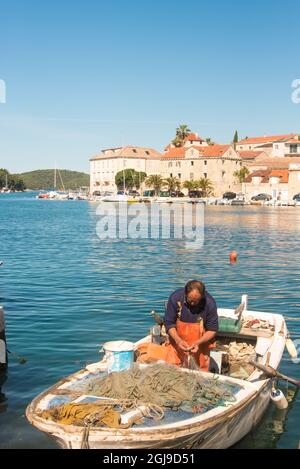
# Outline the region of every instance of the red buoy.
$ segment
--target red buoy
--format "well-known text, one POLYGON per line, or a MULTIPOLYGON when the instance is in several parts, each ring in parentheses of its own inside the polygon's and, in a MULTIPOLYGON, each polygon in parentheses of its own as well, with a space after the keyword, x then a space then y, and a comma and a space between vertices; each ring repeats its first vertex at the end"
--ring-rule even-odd
POLYGON ((236 251, 232 251, 229 256, 231 264, 232 263, 236 263, 237 261, 237 259, 238 255, 236 251))

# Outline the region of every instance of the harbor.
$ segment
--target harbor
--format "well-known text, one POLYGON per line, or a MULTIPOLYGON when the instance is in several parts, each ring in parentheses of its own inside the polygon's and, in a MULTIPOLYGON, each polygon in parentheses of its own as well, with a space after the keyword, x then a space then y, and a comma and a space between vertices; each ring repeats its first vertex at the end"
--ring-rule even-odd
MULTIPOLYGON (((200 277, 205 281, 208 291, 215 297, 220 308, 236 308, 243 294, 248 294, 248 310, 261 311, 297 318, 299 307, 297 290, 300 274, 297 258, 300 212, 292 207, 283 211, 268 207, 254 206, 237 207, 209 206, 205 207, 205 245, 202 251, 188 250, 182 241, 166 240, 99 240, 94 229, 97 221, 96 205, 85 201, 71 206, 55 201, 39 203, 32 194, 8 194, 0 200, 2 257, 5 261, 0 272, 2 278, 1 303, 4 307, 9 355, 9 367, 1 392, 5 396, 1 403, 1 446, 11 448, 29 447, 56 448, 55 443, 28 423, 25 417, 25 409, 36 396, 60 380, 100 360, 103 355, 100 350, 106 341, 124 339, 135 342, 147 335, 154 322, 149 313, 153 309, 162 315, 165 301, 172 290, 194 277, 200 277), (238 262, 231 264, 228 255, 234 249, 239 253, 238 262), (21 229, 19 225, 20 216, 25 213, 21 229), (27 361, 21 365, 19 357, 27 361), (21 282, 15 283, 16 275, 21 282)), ((297 422, 300 410, 298 396, 293 385, 280 382, 280 386, 289 401, 288 410, 280 411, 271 403, 259 424, 235 446, 240 448, 253 447, 278 448, 297 447, 299 438, 297 422)), ((299 367, 284 349, 279 372, 299 379, 299 367)), ((297 346, 300 337, 299 322, 287 320, 288 329, 297 346)))

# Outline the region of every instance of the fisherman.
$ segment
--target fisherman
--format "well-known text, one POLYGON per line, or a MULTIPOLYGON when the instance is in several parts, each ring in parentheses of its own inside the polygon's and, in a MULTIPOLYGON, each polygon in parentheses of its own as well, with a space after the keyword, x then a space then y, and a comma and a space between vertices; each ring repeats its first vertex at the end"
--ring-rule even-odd
POLYGON ((174 364, 189 367, 192 358, 202 371, 209 371, 209 361, 210 349, 215 347, 214 341, 218 328, 218 323, 217 306, 213 297, 206 291, 204 283, 196 280, 192 280, 187 283, 185 287, 177 290, 170 295, 165 314, 165 326, 170 340, 167 346, 168 350, 166 361, 174 364))

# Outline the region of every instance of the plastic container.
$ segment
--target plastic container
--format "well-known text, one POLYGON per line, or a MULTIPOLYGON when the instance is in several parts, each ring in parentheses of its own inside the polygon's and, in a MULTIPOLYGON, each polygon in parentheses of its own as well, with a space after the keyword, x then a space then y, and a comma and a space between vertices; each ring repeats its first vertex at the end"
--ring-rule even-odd
POLYGON ((220 332, 224 332, 239 333, 241 329, 242 323, 241 319, 239 320, 232 318, 223 317, 219 317, 218 319, 219 325, 219 330, 220 332))
POLYGON ((112 341, 104 344, 103 347, 106 356, 107 362, 107 370, 108 374, 113 372, 117 372, 126 370, 130 369, 133 365, 134 357, 134 345, 132 342, 124 341, 112 341))

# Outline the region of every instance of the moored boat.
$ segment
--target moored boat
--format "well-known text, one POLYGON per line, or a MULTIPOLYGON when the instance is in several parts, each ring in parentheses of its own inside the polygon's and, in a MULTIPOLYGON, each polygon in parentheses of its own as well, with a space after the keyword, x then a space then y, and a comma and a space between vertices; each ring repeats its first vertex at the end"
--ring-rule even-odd
MULTIPOLYGON (((264 374, 259 368, 248 366, 251 358, 263 366, 270 366, 276 371, 279 367, 288 336, 286 324, 283 315, 245 310, 239 313, 238 319, 236 310, 219 308, 218 312, 222 325, 218 334, 217 349, 212 357, 216 367, 208 373, 194 370, 180 369, 182 373, 195 374, 201 379, 208 381, 217 379, 219 383, 235 388, 234 401, 224 402, 211 408, 200 414, 189 414, 179 411, 175 412, 167 411, 163 419, 156 421, 146 417, 143 422, 128 428, 110 428, 103 426, 90 426, 87 433, 86 426, 62 424, 42 417, 41 412, 61 403, 72 402, 91 402, 96 396, 88 396, 83 392, 78 397, 78 389, 92 378, 107 376, 107 363, 105 357, 99 362, 92 364, 61 381, 34 399, 26 410, 26 416, 35 427, 51 436, 62 448, 81 448, 83 443, 90 448, 106 449, 153 448, 228 448, 242 438, 255 427, 263 415, 269 404, 271 395, 272 379, 264 374), (232 361, 233 368, 225 371, 220 358, 226 354, 226 347, 243 352, 248 346, 250 353, 244 361, 237 358, 236 362, 232 361), (238 320, 242 326, 233 331, 226 327, 227 321, 236 324, 238 320)), ((151 336, 147 336, 134 344, 135 351, 142 344, 151 342, 151 336)), ((126 420, 127 414, 120 416, 126 420)), ((97 398, 104 399, 105 395, 97 398)))

